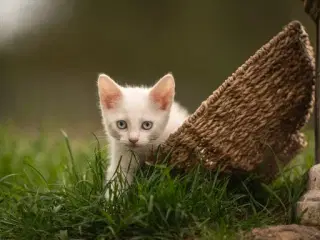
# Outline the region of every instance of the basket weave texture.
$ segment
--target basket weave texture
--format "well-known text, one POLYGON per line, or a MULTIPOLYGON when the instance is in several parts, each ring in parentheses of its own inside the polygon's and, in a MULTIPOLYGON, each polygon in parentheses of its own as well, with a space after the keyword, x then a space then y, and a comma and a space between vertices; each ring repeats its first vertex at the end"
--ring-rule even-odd
POLYGON ((263 46, 240 67, 210 96, 200 106, 184 123, 177 131, 170 135, 161 148, 166 152, 170 152, 171 156, 169 161, 179 167, 186 168, 193 166, 201 159, 207 169, 215 169, 219 166, 222 171, 252 171, 263 165, 263 172, 272 177, 277 173, 276 159, 285 164, 293 158, 306 144, 305 138, 300 131, 308 120, 312 111, 314 99, 315 74, 313 49, 310 44, 309 37, 300 22, 294 21, 283 28, 284 29, 263 46))

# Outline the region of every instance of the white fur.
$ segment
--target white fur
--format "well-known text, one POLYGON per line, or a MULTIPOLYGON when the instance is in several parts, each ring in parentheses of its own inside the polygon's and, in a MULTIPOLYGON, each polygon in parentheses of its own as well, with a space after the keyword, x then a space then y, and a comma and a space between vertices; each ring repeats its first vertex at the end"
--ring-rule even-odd
POLYGON ((118 165, 126 178, 129 184, 132 182, 134 174, 139 164, 133 156, 132 151, 137 155, 140 162, 145 160, 145 156, 153 149, 157 148, 159 144, 163 143, 168 137, 172 133, 181 125, 188 115, 188 111, 174 101, 174 80, 172 74, 168 74, 158 81, 154 88, 140 87, 132 87, 128 86, 124 87, 118 85, 110 78, 106 75, 100 75, 98 82, 102 120, 109 142, 110 165, 107 170, 106 176, 107 180, 111 180, 114 175, 118 165), (173 91, 172 102, 168 108, 164 110, 160 109, 158 105, 150 98, 150 93, 152 89, 160 92, 165 91, 173 91), (115 106, 109 110, 104 104, 102 100, 104 92, 116 92, 118 88, 121 93, 121 98, 117 100, 115 106), (119 120, 125 120, 129 127, 125 130, 118 128, 116 122, 119 120), (149 121, 153 122, 153 127, 149 130, 142 129, 141 125, 143 121, 149 121), (134 138, 138 139, 137 146, 133 147, 130 144, 129 138, 134 138))

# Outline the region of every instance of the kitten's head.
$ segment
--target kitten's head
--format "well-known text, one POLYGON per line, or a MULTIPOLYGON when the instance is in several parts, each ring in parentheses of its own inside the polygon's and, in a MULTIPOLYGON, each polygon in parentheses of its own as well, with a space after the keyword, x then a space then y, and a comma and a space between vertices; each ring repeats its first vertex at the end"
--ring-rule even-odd
POLYGON ((175 90, 175 82, 172 75, 168 74, 163 77, 151 88, 137 87, 123 87, 118 84, 108 76, 104 74, 100 74, 98 80, 98 88, 101 112, 103 121, 103 124, 108 135, 119 142, 131 147, 142 147, 151 144, 157 140, 167 125, 172 104, 174 100, 175 90))

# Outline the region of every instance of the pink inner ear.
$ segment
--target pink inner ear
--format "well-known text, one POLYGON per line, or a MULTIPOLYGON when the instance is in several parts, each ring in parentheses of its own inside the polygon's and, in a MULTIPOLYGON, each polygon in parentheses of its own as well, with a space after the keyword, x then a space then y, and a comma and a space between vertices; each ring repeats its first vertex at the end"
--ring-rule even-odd
POLYGON ((152 93, 151 96, 153 101, 157 104, 158 104, 160 109, 163 110, 167 110, 167 109, 169 106, 171 102, 171 95, 170 91, 165 92, 167 93, 162 94, 156 93, 152 93))
POLYGON ((107 109, 111 109, 115 107, 117 101, 120 99, 121 95, 120 93, 111 93, 107 94, 103 94, 103 95, 100 100, 102 105, 107 109))

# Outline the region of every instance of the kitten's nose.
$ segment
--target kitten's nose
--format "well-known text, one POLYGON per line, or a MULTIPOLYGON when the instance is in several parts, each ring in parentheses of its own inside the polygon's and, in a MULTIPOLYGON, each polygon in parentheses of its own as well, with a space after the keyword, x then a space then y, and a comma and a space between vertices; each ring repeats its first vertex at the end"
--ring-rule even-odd
POLYGON ((132 144, 136 144, 137 143, 139 139, 137 138, 129 138, 129 140, 132 144))

